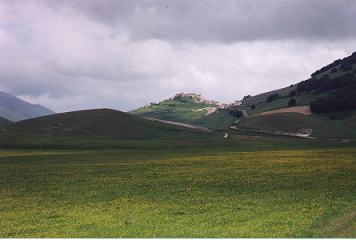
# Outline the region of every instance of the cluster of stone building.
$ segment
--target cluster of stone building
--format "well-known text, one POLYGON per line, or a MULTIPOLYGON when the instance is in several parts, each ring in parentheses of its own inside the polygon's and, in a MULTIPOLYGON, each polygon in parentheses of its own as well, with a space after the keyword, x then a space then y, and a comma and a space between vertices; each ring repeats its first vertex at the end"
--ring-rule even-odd
POLYGON ((230 104, 220 103, 219 101, 211 100, 206 99, 201 96, 201 94, 197 93, 186 93, 182 92, 177 94, 172 98, 171 99, 175 100, 179 99, 183 97, 188 97, 193 99, 197 101, 197 102, 214 105, 218 108, 221 109, 226 109, 232 107, 240 106, 242 102, 240 101, 235 101, 235 102, 230 104))

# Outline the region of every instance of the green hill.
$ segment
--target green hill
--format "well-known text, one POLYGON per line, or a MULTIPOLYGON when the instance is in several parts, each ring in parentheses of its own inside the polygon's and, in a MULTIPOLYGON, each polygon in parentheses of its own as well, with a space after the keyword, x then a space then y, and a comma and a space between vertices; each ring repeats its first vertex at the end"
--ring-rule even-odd
POLYGON ((345 138, 352 139, 356 139, 356 115, 355 113, 333 120, 331 120, 325 116, 314 114, 307 116, 297 113, 278 113, 280 114, 266 115, 260 115, 251 117, 244 119, 239 123, 238 128, 242 130, 266 130, 296 133, 303 129, 312 129, 312 133, 311 136, 322 139, 340 139, 345 138))
POLYGON ((230 114, 229 109, 218 109, 218 110, 208 115, 202 117, 198 119, 191 120, 191 124, 199 126, 206 127, 212 129, 220 130, 227 129, 238 119, 234 117, 230 114))
MULTIPOLYGON (((311 74, 311 78, 294 85, 289 86, 284 88, 254 96, 248 96, 243 99, 241 108, 245 110, 251 115, 257 114, 263 112, 288 107, 288 103, 291 98, 296 99, 296 106, 315 105, 324 107, 318 112, 333 112, 339 110, 349 110, 356 109, 356 53, 353 53, 351 56, 337 60, 330 64, 311 74)), ((316 108, 313 109, 317 112, 316 108)))
MULTIPOLYGON (((269 111, 281 109, 291 106, 310 106, 313 113, 324 113, 321 115, 326 115, 330 113, 350 111, 356 109, 356 53, 353 53, 351 56, 337 60, 330 64, 311 74, 311 78, 296 84, 280 89, 264 93, 254 96, 245 96, 240 106, 234 106, 230 105, 228 109, 222 109, 217 102, 206 101, 196 94, 178 94, 174 97, 158 103, 154 103, 130 112, 139 116, 186 123, 205 127, 213 129, 226 129, 237 122, 238 118, 241 114, 236 112, 243 110, 250 116, 269 111)), ((327 117, 322 121, 329 121, 327 117)), ((272 115, 267 118, 273 118, 272 115)))
POLYGON ((11 121, 4 118, 0 117, 0 129, 2 129, 6 127, 12 123, 11 121))
POLYGON ((22 121, 12 124, 6 128, 6 132, 10 134, 14 133, 23 135, 38 136, 68 136, 91 137, 99 136, 112 137, 118 139, 152 139, 191 138, 204 136, 208 135, 198 131, 178 126, 175 126, 149 120, 123 112, 109 109, 96 109, 94 110, 88 110, 71 112, 52 115, 22 121))
POLYGON ((203 98, 198 94, 187 94, 181 93, 173 97, 158 103, 153 103, 132 111, 130 112, 133 114, 144 117, 179 122, 201 126, 214 129, 220 129, 226 127, 230 125, 225 123, 231 123, 235 120, 232 116, 225 111, 216 111, 219 107, 219 103, 216 101, 210 101, 203 98))
MULTIPOLYGON (((243 100, 239 108, 248 112, 249 117, 242 119, 236 127, 241 130, 256 131, 270 131, 274 132, 278 131, 296 133, 302 129, 312 129, 312 136, 319 138, 338 139, 345 138, 356 139, 356 133, 356 53, 353 53, 351 56, 337 60, 330 64, 311 74, 311 78, 294 85, 273 91, 253 96, 246 96, 243 100), (268 111, 288 108, 291 106, 305 106, 312 111, 312 115, 305 115, 298 113, 272 113, 268 111), (290 105, 290 99, 296 99, 296 104, 290 105), (261 116, 260 113, 266 113, 261 116)), ((295 108, 291 108, 289 111, 295 108)))

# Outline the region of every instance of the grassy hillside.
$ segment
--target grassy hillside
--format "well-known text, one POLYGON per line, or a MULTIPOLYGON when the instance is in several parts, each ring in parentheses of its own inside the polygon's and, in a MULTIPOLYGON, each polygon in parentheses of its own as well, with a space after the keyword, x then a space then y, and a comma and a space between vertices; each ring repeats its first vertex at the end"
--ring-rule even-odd
POLYGON ((2 129, 6 127, 12 123, 11 121, 4 118, 0 117, 0 129, 2 129))
POLYGON ((94 110, 90 110, 71 112, 52 115, 18 122, 11 125, 6 129, 7 136, 28 135, 32 137, 39 136, 53 136, 57 137, 64 136, 86 136, 90 137, 101 136, 112 137, 120 139, 155 139, 186 138, 203 137, 207 135, 202 133, 181 127, 156 122, 145 119, 126 113, 114 110, 106 109, 98 109, 94 110))
POLYGON ((356 139, 356 127, 355 122, 356 118, 356 114, 350 116, 340 117, 339 119, 331 120, 326 116, 320 116, 315 114, 308 116, 303 115, 298 113, 279 113, 279 114, 260 116, 255 116, 247 118, 242 120, 238 126, 240 128, 248 130, 249 129, 274 130, 292 132, 296 132, 301 129, 306 128, 311 128, 313 131, 312 136, 319 138, 347 138, 356 139))
POLYGON ((210 109, 215 108, 217 104, 201 101, 194 96, 178 96, 180 97, 175 97, 162 101, 158 103, 152 103, 148 105, 138 109, 131 111, 130 113, 140 116, 172 121, 187 123, 191 123, 195 120, 202 118, 207 114, 210 109))
POLYGON ((247 111, 249 115, 257 114, 263 112, 279 109, 288 107, 288 101, 292 98, 296 99, 296 106, 305 106, 309 105, 314 100, 319 97, 325 96, 325 93, 317 93, 319 94, 311 93, 304 93, 298 94, 293 97, 289 97, 289 93, 292 91, 296 91, 296 84, 285 88, 249 97, 244 99, 242 102, 241 108, 247 111), (267 97, 273 94, 279 94, 279 98, 271 102, 267 102, 267 97), (254 105, 256 107, 253 109, 250 107, 254 105))
POLYGON ((237 119, 230 114, 228 109, 220 109, 215 112, 211 114, 202 117, 198 119, 196 119, 191 122, 192 124, 218 130, 228 129, 237 119))
MULTIPOLYGON (((321 98, 324 98, 336 93, 340 95, 345 95, 350 86, 355 84, 356 80, 356 52, 353 55, 337 61, 313 73, 311 78, 307 80, 294 85, 273 91, 257 95, 244 98, 242 102, 241 108, 247 111, 251 115, 267 111, 288 107, 288 101, 293 98, 296 100, 296 106, 310 105, 314 101, 321 98), (267 101, 268 97, 275 94, 279 94, 275 100, 267 101), (296 96, 289 96, 294 91, 296 96), (344 85, 346 88, 343 89, 344 85)), ((352 93, 347 93, 348 95, 352 95, 352 93)))
POLYGON ((284 88, 254 96, 248 96, 243 99, 242 104, 240 108, 246 110, 250 117, 243 119, 237 127, 247 130, 249 129, 260 130, 270 130, 294 132, 304 128, 311 128, 313 132, 312 136, 319 138, 356 138, 356 127, 355 122, 356 112, 356 52, 350 56, 336 61, 311 74, 311 78, 294 85, 284 88), (276 114, 265 116, 257 116, 257 114, 273 110, 288 108, 290 99, 296 99, 296 106, 309 106, 313 114, 309 116, 302 115, 297 113, 290 113, 276 114))

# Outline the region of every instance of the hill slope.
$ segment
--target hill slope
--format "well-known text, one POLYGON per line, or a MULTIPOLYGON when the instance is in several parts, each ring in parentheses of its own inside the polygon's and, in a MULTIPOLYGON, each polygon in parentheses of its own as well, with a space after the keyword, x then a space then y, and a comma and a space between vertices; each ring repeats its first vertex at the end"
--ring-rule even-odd
POLYGON ((324 105, 332 107, 323 112, 330 112, 338 110, 349 110, 356 109, 356 105, 349 104, 345 104, 345 102, 356 102, 356 99, 352 99, 352 96, 356 96, 356 52, 351 55, 352 56, 337 60, 330 64, 311 74, 311 78, 294 85, 273 91, 253 96, 245 97, 242 102, 241 108, 247 111, 251 115, 267 111, 284 108, 288 107, 288 103, 290 99, 296 99, 296 106, 302 106, 311 105, 313 101, 315 103, 322 102, 324 105), (339 104, 344 106, 338 108, 332 105, 339 104))
POLYGON ((58 114, 25 120, 12 124, 7 128, 7 132, 12 133, 17 133, 34 135, 61 136, 104 136, 122 139, 161 139, 180 138, 191 137, 204 134, 200 131, 158 122, 148 120, 126 113, 109 109, 96 109, 94 110, 88 110, 71 112, 58 114))
POLYGON ((0 92, 0 116, 10 120, 13 121, 18 121, 31 118, 47 115, 55 113, 54 112, 40 105, 34 104, 29 103, 18 98, 10 94, 2 92, 0 92))
POLYGON ((210 111, 214 111, 217 106, 217 102, 202 100, 199 94, 186 94, 182 93, 158 103, 152 103, 138 109, 131 111, 131 113, 139 116, 146 117, 155 118, 163 120, 174 121, 178 122, 189 123, 194 120, 204 117, 210 111))
POLYGON ((356 127, 355 123, 356 113, 356 53, 353 53, 351 56, 337 60, 330 64, 311 74, 311 78, 294 85, 288 87, 254 96, 248 96, 243 99, 242 104, 239 108, 248 111, 250 117, 241 120, 236 127, 240 129, 247 130, 278 131, 295 133, 307 129, 312 130, 312 136, 319 138, 345 138, 356 139, 356 127), (296 100, 296 104, 290 105, 289 102, 292 99, 296 100))
POLYGON ((221 130, 228 129, 237 119, 236 117, 232 116, 228 109, 219 109, 214 112, 210 114, 204 116, 198 119, 195 119, 191 121, 191 125, 192 124, 217 130, 221 130))
MULTIPOLYGON (((351 111, 356 109, 356 53, 353 53, 351 56, 337 60, 330 64, 311 74, 311 78, 294 85, 253 96, 246 96, 242 101, 241 105, 233 104, 222 106, 216 102, 208 102, 199 100, 200 95, 184 94, 178 94, 174 97, 155 104, 151 104, 133 111, 132 113, 140 116, 180 122, 197 125, 214 129, 225 129, 237 123, 242 111, 244 116, 251 116, 274 110, 280 110, 280 112, 292 112, 284 108, 293 107, 301 107, 310 109, 314 113, 320 112, 327 113, 341 111, 351 111)), ((328 121, 328 119, 323 120, 328 121)))
POLYGON ((225 127, 234 121, 234 117, 229 114, 225 111, 218 110, 221 105, 219 102, 204 99, 201 95, 192 93, 184 94, 186 93, 180 93, 171 98, 165 100, 158 103, 153 103, 132 111, 130 113, 140 116, 150 118, 154 118, 162 120, 172 121, 195 125, 215 129, 220 129, 225 127))
POLYGON ((12 123, 11 121, 4 118, 0 117, 0 129, 2 129, 6 127, 12 123))
POLYGON ((354 122, 356 115, 353 115, 349 117, 333 120, 328 119, 323 116, 316 115, 316 114, 307 116, 299 113, 277 113, 279 114, 262 115, 258 115, 254 116, 244 119, 239 123, 238 128, 242 130, 257 130, 280 131, 284 132, 297 133, 303 131, 303 129, 311 129, 312 131, 311 136, 322 139, 341 139, 345 138, 350 139, 356 139, 356 126, 354 122))

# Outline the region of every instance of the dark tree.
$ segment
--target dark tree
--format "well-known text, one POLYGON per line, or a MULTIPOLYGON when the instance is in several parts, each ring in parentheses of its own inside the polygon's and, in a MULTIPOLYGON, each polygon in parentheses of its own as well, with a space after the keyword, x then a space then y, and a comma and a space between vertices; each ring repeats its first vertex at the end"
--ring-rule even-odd
POLYGON ((269 102, 271 102, 277 100, 279 98, 279 94, 277 92, 276 94, 272 94, 268 96, 266 101, 269 102))
POLYGON ((247 95, 242 98, 245 99, 252 97, 251 96, 251 95, 247 95))
POLYGON ((230 109, 230 111, 229 111, 231 115, 238 118, 243 117, 243 112, 241 110, 237 109, 230 109))
POLYGON ((251 107, 252 110, 256 108, 256 105, 254 103, 251 107))
POLYGON ((348 63, 344 63, 346 64, 343 64, 339 67, 345 72, 353 70, 352 69, 352 64, 348 63))
POLYGON ((293 98, 288 101, 288 105, 289 107, 297 105, 296 104, 296 100, 293 98))
POLYGON ((356 109, 356 84, 342 88, 338 89, 327 96, 325 97, 319 98, 314 101, 310 104, 311 111, 317 113, 328 113, 336 111, 347 110, 352 110, 356 109))
POLYGON ((348 65, 356 64, 356 52, 355 52, 350 56, 346 57, 342 59, 339 59, 328 65, 323 67, 319 70, 318 70, 311 75, 313 77, 315 77, 322 73, 323 73, 331 69, 335 68, 339 65, 341 64, 340 68, 345 71, 348 71, 349 66, 347 66, 348 65), (346 66, 346 70, 343 69, 343 65, 346 65, 346 66))
POLYGON ((351 73, 345 73, 345 74, 334 78, 330 78, 327 74, 324 75, 320 78, 311 78, 311 79, 300 82, 297 87, 297 91, 298 93, 305 92, 315 91, 319 93, 323 91, 328 91, 332 90, 339 89, 356 84, 356 76, 355 76, 351 73))

